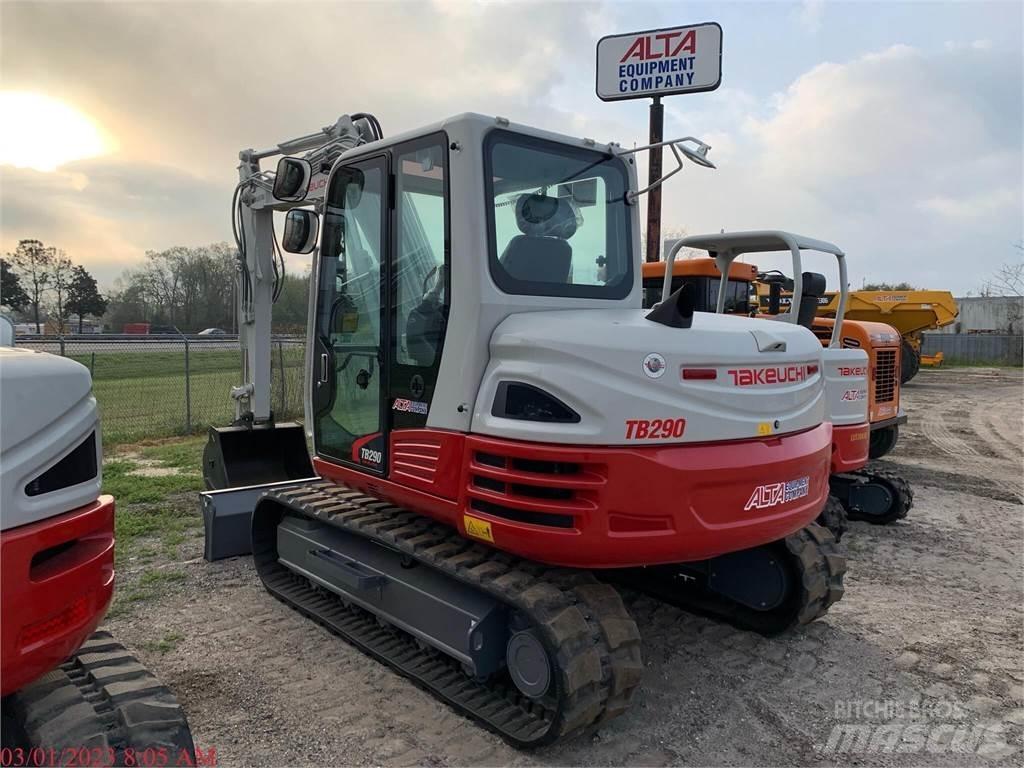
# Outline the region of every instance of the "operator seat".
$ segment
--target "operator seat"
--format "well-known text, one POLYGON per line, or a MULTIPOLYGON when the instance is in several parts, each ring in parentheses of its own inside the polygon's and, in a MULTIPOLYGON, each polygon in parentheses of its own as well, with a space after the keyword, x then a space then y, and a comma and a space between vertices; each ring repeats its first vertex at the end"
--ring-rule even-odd
POLYGON ((811 330, 815 319, 819 300, 824 295, 826 288, 826 278, 821 273, 806 272, 802 274, 802 284, 803 288, 797 316, 797 323, 811 330))
POLYGON ((523 234, 513 237, 498 260, 510 277, 517 280, 532 282, 567 283, 570 278, 572 262, 572 249, 567 240, 574 235, 581 220, 581 216, 568 199, 552 197, 537 193, 520 195, 516 202, 516 223, 523 234))

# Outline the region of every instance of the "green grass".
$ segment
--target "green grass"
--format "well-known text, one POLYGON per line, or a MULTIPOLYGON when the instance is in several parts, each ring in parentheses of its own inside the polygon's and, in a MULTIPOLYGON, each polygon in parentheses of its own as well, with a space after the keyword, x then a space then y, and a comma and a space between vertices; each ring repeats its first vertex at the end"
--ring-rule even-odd
POLYGON ((129 558, 149 562, 159 554, 170 560, 176 559, 178 547, 202 527, 197 498, 193 494, 202 489, 201 458, 204 439, 198 436, 156 444, 142 445, 110 455, 104 464, 103 491, 114 495, 118 505, 115 520, 118 560, 123 563, 129 558), (146 467, 175 470, 174 475, 148 476, 139 473, 146 467))
POLYGON ((202 490, 202 479, 199 473, 201 465, 197 460, 192 473, 182 472, 173 475, 159 476, 146 476, 135 473, 141 467, 135 462, 124 459, 114 459, 104 462, 103 491, 112 495, 122 504, 156 503, 161 501, 171 494, 202 490))
POLYGON ((166 653, 174 649, 181 640, 184 639, 184 635, 176 631, 171 631, 164 634, 163 638, 156 642, 148 641, 143 644, 146 649, 152 652, 166 653))
POLYGON ((202 453, 206 440, 205 436, 194 436, 176 440, 171 440, 154 444, 141 444, 138 448, 138 453, 146 459, 158 461, 164 466, 176 468, 184 472, 198 473, 201 471, 202 453))
MULTIPOLYGON (((90 368, 93 374, 93 390, 99 405, 104 443, 107 447, 140 440, 202 432, 210 425, 227 425, 234 417, 234 405, 229 393, 240 381, 240 353, 234 350, 191 350, 189 357, 188 398, 186 392, 184 347, 170 351, 104 351, 69 356, 90 368)), ((282 349, 272 348, 272 383, 271 402, 276 416, 283 419, 301 416, 303 395, 303 347, 295 345, 282 349)))

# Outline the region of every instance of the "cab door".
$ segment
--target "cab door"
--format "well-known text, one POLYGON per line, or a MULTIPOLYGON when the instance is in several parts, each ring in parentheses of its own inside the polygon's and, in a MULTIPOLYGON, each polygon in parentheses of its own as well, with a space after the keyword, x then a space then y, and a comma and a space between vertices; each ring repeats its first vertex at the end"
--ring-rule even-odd
POLYGON ((325 201, 317 289, 313 401, 314 443, 317 455, 382 475, 387 465, 386 410, 388 315, 385 292, 388 257, 388 198, 389 170, 386 154, 336 168, 325 201))

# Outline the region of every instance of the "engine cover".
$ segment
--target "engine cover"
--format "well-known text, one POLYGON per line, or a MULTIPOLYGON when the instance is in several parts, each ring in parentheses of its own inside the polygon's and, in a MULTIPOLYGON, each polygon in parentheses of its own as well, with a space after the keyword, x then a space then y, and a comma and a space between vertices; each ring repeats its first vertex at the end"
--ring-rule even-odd
POLYGON ((690 328, 673 328, 647 320, 643 310, 565 310, 522 313, 505 318, 491 337, 490 356, 475 407, 472 428, 474 433, 540 442, 597 445, 671 444, 745 439, 798 432, 816 426, 826 419, 820 341, 808 330, 795 324, 697 312, 690 328), (581 416, 575 424, 498 416, 493 406, 502 382, 519 382, 545 392, 581 416))
POLYGON ((101 443, 96 402, 91 393, 91 376, 86 367, 72 360, 51 354, 16 348, 0 348, 0 464, 0 530, 6 530, 64 513, 90 503, 99 497, 101 484, 101 443), (79 447, 94 454, 76 462, 64 482, 60 475, 63 468, 56 469, 45 484, 28 487, 79 447), (84 464, 94 469, 82 475, 78 470, 84 464))

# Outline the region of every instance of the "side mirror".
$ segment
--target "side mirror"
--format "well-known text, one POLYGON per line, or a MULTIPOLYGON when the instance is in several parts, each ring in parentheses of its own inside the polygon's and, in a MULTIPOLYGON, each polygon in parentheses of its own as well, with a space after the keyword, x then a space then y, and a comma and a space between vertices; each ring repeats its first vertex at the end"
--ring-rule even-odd
POLYGON ((282 248, 289 253, 308 254, 313 250, 317 240, 319 225, 319 219, 316 214, 308 210, 295 209, 287 212, 285 219, 284 231, 281 244, 282 248))
POLYGON ((291 157, 282 157, 278 162, 273 191, 274 197, 284 202, 300 202, 306 198, 312 174, 311 164, 307 160, 291 157))

